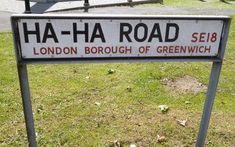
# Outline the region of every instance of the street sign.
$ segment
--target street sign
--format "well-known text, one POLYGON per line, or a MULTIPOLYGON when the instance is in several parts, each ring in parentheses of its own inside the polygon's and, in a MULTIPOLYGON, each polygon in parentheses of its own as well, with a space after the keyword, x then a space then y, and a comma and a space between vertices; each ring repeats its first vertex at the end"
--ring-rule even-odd
POLYGON ((32 109, 31 104, 27 70, 27 64, 38 63, 71 63, 71 61, 82 62, 107 62, 116 61, 120 62, 141 61, 206 61, 213 62, 208 89, 206 97, 196 146, 200 147, 204 146, 206 136, 213 105, 221 69, 228 36, 231 19, 226 16, 156 16, 106 15, 52 15, 20 14, 11 16, 14 37, 17 65, 24 111, 29 146, 36 146, 36 139, 32 109))
POLYGON ((225 17, 207 17, 171 16, 123 16, 79 15, 34 15, 21 15, 12 15, 13 23, 17 26, 17 30, 19 39, 19 48, 20 58, 25 59, 49 59, 51 62, 54 59, 75 59, 79 60, 88 59, 116 59, 120 58, 125 59, 137 59, 178 57, 182 58, 199 57, 205 58, 210 57, 217 57, 219 52, 219 47, 221 40, 225 17))

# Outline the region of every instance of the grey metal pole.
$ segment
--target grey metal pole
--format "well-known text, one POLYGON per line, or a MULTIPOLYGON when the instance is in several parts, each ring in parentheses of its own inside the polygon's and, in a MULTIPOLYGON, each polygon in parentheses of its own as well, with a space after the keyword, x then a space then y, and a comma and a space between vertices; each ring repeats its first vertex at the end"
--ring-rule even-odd
POLYGON ((199 129, 198 136, 197 140, 196 147, 202 147, 204 146, 208 128, 214 101, 217 87, 220 74, 222 66, 222 62, 224 57, 225 50, 228 37, 231 20, 229 17, 228 19, 224 20, 224 31, 221 33, 223 34, 221 42, 219 54, 220 62, 213 62, 212 68, 210 76, 209 84, 207 92, 207 95, 205 100, 203 112, 201 120, 200 128, 199 129))
POLYGON ((219 78, 222 65, 222 62, 213 62, 210 78, 207 94, 204 106, 203 114, 201 120, 200 128, 199 130, 198 137, 196 145, 196 147, 203 147, 204 145, 207 132, 209 124, 211 113, 214 101, 215 96, 218 83, 219 78))
POLYGON ((88 12, 88 7, 90 6, 89 1, 90 0, 86 0, 84 1, 84 5, 85 9, 84 7, 84 12, 88 12))
POLYGON ((20 84, 22 98, 23 106, 24 115, 25 119, 27 134, 29 145, 31 147, 35 147, 37 146, 36 139, 35 131, 34 127, 34 123, 32 109, 30 95, 29 85, 28 81, 27 68, 26 64, 20 63, 17 64, 19 80, 20 84))
POLYGON ((132 0, 128 0, 128 2, 131 8, 132 6, 133 8, 133 2, 132 4, 133 1, 132 0))
POLYGON ((27 14, 31 13, 30 2, 30 0, 25 0, 25 12, 23 12, 27 14))

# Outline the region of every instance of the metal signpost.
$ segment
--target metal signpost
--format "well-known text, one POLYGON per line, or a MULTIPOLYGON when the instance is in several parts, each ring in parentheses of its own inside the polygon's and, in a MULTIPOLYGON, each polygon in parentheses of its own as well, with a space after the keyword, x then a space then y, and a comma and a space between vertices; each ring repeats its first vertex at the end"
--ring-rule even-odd
POLYGON ((89 0, 84 0, 84 5, 85 9, 84 7, 84 12, 88 12, 89 7, 89 5, 90 7, 89 0))
POLYGON ((27 14, 31 13, 30 0, 25 0, 25 12, 23 12, 27 14))
POLYGON ((107 62, 164 61, 164 62, 173 61, 184 61, 213 62, 209 84, 196 145, 198 147, 204 146, 206 136, 220 73, 225 49, 230 25, 230 17, 224 16, 146 16, 140 15, 136 16, 110 15, 103 16, 101 15, 49 15, 22 14, 11 16, 12 24, 12 29, 14 33, 15 48, 22 98, 29 146, 36 146, 36 139, 31 105, 27 71, 27 64, 36 64, 44 63, 51 64, 56 63, 107 62))

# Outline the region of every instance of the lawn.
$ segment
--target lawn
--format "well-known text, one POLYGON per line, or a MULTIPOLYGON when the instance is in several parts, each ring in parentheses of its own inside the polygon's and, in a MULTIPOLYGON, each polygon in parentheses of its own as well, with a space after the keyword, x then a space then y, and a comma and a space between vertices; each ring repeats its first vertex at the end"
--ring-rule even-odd
MULTIPOLYGON (((170 63, 150 62, 148 63, 127 63, 91 64, 29 65, 28 69, 36 131, 38 146, 114 146, 115 141, 124 146, 129 146, 132 142, 138 146, 194 146, 196 140, 203 106, 205 98, 205 90, 198 93, 187 92, 183 93, 167 90, 162 82, 163 79, 176 79, 179 77, 189 76, 194 78, 204 85, 207 85, 210 72, 211 63, 170 63), (169 107, 168 113, 162 113, 158 106, 163 104, 169 107), (177 120, 187 120, 187 125, 184 127, 178 124, 177 120), (160 140, 158 136, 166 138, 160 140)), ((15 60, 14 50, 11 33, 0 33, 0 146, 27 146, 27 140, 23 113, 15 60)), ((235 68, 235 21, 233 21, 231 28, 222 71, 218 87, 211 120, 206 141, 206 145, 210 147, 219 146, 228 147, 235 146, 235 68)))
POLYGON ((159 5, 164 7, 165 6, 170 6, 184 8, 191 8, 189 7, 195 8, 199 8, 197 9, 203 8, 203 9, 207 8, 222 9, 235 9, 235 1, 233 0, 226 0, 227 3, 222 2, 219 0, 203 0, 203 2, 200 0, 163 0, 163 5, 157 4, 150 4, 153 5, 159 6, 159 5))

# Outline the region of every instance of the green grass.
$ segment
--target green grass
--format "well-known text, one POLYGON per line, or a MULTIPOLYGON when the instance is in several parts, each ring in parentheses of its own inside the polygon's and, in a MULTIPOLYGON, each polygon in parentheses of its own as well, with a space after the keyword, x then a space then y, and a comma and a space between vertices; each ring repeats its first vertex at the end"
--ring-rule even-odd
MULTIPOLYGON (((218 10, 219 9, 233 9, 234 11, 235 7, 235 1, 233 0, 227 0, 228 3, 221 2, 218 0, 204 0, 204 2, 203 2, 199 0, 163 0, 163 5, 160 6, 169 6, 178 7, 183 8, 181 7, 187 8, 191 8, 189 7, 195 8, 199 8, 197 9, 204 8, 213 8, 218 10)), ((160 5, 158 4, 153 4, 158 6, 160 5)))
MULTIPOLYGON (((210 72, 211 63, 135 63, 89 64, 51 65, 29 65, 28 68, 35 124, 37 135, 38 146, 112 146, 114 140, 119 140, 125 146, 134 143, 140 146, 194 146, 196 139, 205 97, 205 93, 193 94, 189 93, 185 94, 174 95, 165 89, 160 80, 164 78, 173 78, 186 75, 194 77, 204 84, 207 84, 210 72), (161 104, 167 104, 170 108, 168 114, 162 114, 157 106, 161 104), (188 126, 182 127, 177 124, 176 119, 188 119, 188 126), (161 143, 157 143, 157 135, 162 135, 166 136, 167 140, 161 143), (114 69, 116 73, 108 74, 108 69, 114 69), (185 104, 189 99, 193 103, 185 104), (129 86, 132 91, 127 91, 129 86), (100 106, 95 105, 99 102, 100 106)), ((27 140, 23 114, 13 46, 11 33, 0 33, 0 146, 27 146, 27 140)), ((235 69, 235 21, 233 21, 230 31, 229 39, 222 71, 219 83, 210 125, 206 142, 208 146, 212 147, 217 146, 226 146, 230 147, 235 145, 235 75, 234 77, 235 69)))

